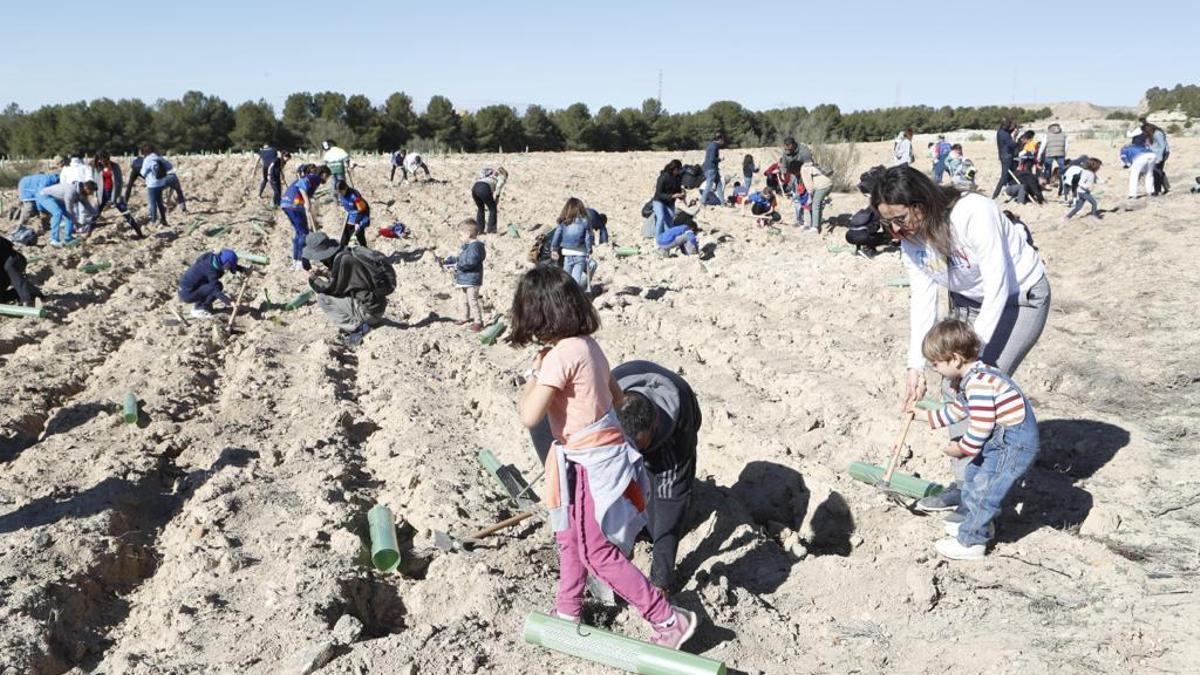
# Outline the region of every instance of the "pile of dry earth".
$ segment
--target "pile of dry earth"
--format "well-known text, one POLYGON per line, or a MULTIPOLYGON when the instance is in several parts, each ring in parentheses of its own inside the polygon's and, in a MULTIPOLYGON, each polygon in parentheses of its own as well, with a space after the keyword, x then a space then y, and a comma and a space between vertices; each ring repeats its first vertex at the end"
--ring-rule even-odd
MULTIPOLYGON (((48 320, 0 319, 0 673, 603 672, 607 669, 523 644, 519 632, 526 614, 552 605, 557 559, 545 524, 534 519, 471 551, 442 552, 431 544, 434 529, 462 534, 515 512, 474 458, 482 446, 531 475, 536 461, 513 408, 520 378, 532 351, 486 346, 452 322, 461 310, 450 280, 433 259, 457 249, 452 224, 474 213, 468 193, 474 173, 497 156, 430 157, 435 182, 388 185, 384 158, 360 159, 356 175, 380 225, 398 219, 415 228, 415 239, 376 243, 397 258, 398 284, 385 325, 353 352, 338 343, 313 305, 295 312, 257 309, 263 299, 290 300, 304 283, 287 266, 291 228, 258 200, 245 177, 252 158, 178 158, 191 210, 143 242, 107 226, 80 249, 33 251, 33 276, 54 299, 48 320), (249 282, 247 310, 231 335, 220 322, 180 324, 171 313, 177 276, 202 251, 220 245, 267 253, 272 261, 249 282), (405 560, 399 573, 382 575, 365 564, 365 512, 375 503, 389 504, 398 517, 405 560), (142 399, 139 424, 122 425, 117 405, 127 390, 142 399), (79 269, 89 259, 114 265, 92 276, 79 269), (205 229, 233 223, 232 231, 209 238, 205 229)), ((1043 453, 1003 519, 994 552, 981 564, 948 564, 930 553, 941 523, 911 514, 845 474, 852 460, 881 461, 898 424, 895 408, 907 329, 906 291, 886 283, 903 274, 896 252, 869 261, 838 250, 843 235, 768 234, 731 209, 702 212, 711 258, 658 258, 640 238, 640 210, 668 153, 566 154, 505 156, 513 178, 501 201, 501 223, 517 223, 524 237, 487 237, 484 311, 502 315, 525 261, 530 225, 550 222, 571 194, 609 214, 615 238, 644 252, 626 260, 600 248, 600 341, 612 362, 648 358, 683 373, 701 397, 700 475, 679 560, 681 587, 674 600, 705 618, 690 647, 744 672, 1187 671, 1198 650, 1197 550, 1200 545, 1200 372, 1196 200, 1180 191, 1104 218, 1060 223, 1063 206, 1020 207, 1052 274, 1054 308, 1045 335, 1019 373, 1042 422, 1043 453)), ((903 470, 944 480, 941 435, 918 429, 903 470)), ((648 629, 631 611, 600 608, 588 617, 619 632, 645 637, 648 629)), ((1170 167, 1176 184, 1190 183, 1200 142, 1179 140, 1170 167)), ((991 142, 967 144, 986 186, 994 179, 991 142)), ((1117 206, 1125 178, 1105 167, 1101 203, 1117 206)), ((859 194, 837 194, 831 214, 850 214, 866 201, 859 194)), ((888 144, 861 146, 860 171, 888 154, 888 144)), ((1079 142, 1073 150, 1111 157, 1111 143, 1079 142)), ((340 218, 326 206, 326 226, 340 218)))

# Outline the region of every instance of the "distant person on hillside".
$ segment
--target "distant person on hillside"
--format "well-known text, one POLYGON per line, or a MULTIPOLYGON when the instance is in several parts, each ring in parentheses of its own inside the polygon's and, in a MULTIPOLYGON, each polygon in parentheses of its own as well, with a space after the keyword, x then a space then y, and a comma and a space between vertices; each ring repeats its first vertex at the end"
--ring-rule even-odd
POLYGON ((312 197, 316 190, 330 178, 331 172, 328 166, 310 166, 311 171, 297 179, 289 186, 281 201, 281 209, 293 227, 294 233, 292 251, 292 269, 296 271, 308 269, 304 261, 303 250, 307 236, 317 228, 313 206, 312 197))
MULTIPOLYGON (((252 172, 257 169, 261 174, 260 184, 258 188, 258 197, 261 198, 266 187, 270 181, 270 172, 271 168, 279 159, 279 151, 268 143, 264 143, 257 153, 257 157, 252 172)), ((275 192, 275 202, 277 205, 279 198, 279 193, 275 192)))
POLYGON ((352 236, 356 238, 360 246, 366 247, 365 231, 370 224, 370 206, 360 192, 341 181, 335 184, 335 193, 339 202, 346 212, 346 216, 339 244, 343 249, 347 246, 352 236))
POLYGON ((227 306, 231 306, 233 302, 223 289, 221 278, 227 272, 246 272, 244 268, 238 267, 238 255, 231 249, 223 249, 218 252, 205 252, 184 272, 179 283, 178 297, 183 302, 192 304, 191 317, 203 319, 211 318, 214 302, 218 301, 227 306))
POLYGON ((14 247, 13 243, 7 238, 0 236, 0 304, 17 304, 27 307, 34 307, 36 299, 44 297, 42 293, 29 279, 26 273, 27 261, 26 257, 14 247))
POLYGON ((1164 195, 1168 193, 1170 188, 1165 171, 1165 165, 1170 155, 1169 146, 1165 132, 1156 125, 1147 123, 1142 126, 1142 131, 1148 140, 1155 157, 1155 164, 1153 168, 1153 179, 1154 187, 1153 196, 1164 195))
POLYGON ((493 234, 497 232, 498 202, 509 175, 506 169, 502 166, 494 169, 489 167, 483 169, 478 176, 473 184, 472 191, 472 197, 477 208, 476 220, 480 227, 480 232, 493 234), (485 209, 487 213, 486 224, 484 219, 485 209))
POLYGON ((324 312, 331 325, 339 330, 346 346, 357 347, 371 328, 381 322, 387 305, 387 297, 394 289, 394 274, 378 253, 362 247, 343 248, 322 232, 312 232, 306 238, 302 253, 304 260, 310 263, 309 286, 317 295, 317 304, 324 312), (383 276, 391 277, 386 281, 391 288, 379 286, 383 276), (319 262, 319 267, 310 265, 319 262))
POLYGON ((913 163, 915 159, 912 142, 914 132, 912 128, 906 128, 894 139, 893 148, 893 157, 892 166, 907 166, 913 163))
POLYGON ((1060 177, 1059 191, 1061 195, 1061 177, 1065 171, 1066 158, 1069 146, 1067 137, 1060 124, 1054 122, 1048 126, 1045 140, 1040 149, 1039 163, 1042 168, 1042 174, 1044 181, 1049 182, 1052 172, 1052 168, 1056 166, 1060 177))
POLYGON ((352 186, 350 156, 348 152, 334 144, 333 139, 327 139, 322 142, 323 153, 323 161, 330 170, 332 179, 336 182, 344 181, 352 186))
POLYGON ((1016 127, 1011 119, 1005 118, 1001 122, 996 134, 997 148, 1000 166, 999 178, 991 198, 995 199, 1012 180, 1010 172, 1013 167, 1018 148, 1017 143, 1014 139, 1012 134, 1016 127))
POLYGON ((588 269, 594 243, 594 236, 588 221, 587 207, 579 198, 571 197, 565 204, 557 220, 557 224, 550 237, 551 258, 562 266, 565 271, 583 288, 589 288, 588 269))
MULTIPOLYGON (((892 233, 901 238, 901 255, 910 284, 910 334, 906 381, 901 397, 902 409, 908 409, 924 396, 926 360, 921 349, 924 337, 939 319, 939 288, 948 289, 951 316, 970 323, 984 345, 980 359, 1011 377, 1041 335, 1050 311, 1050 286, 1042 258, 1029 242, 1027 228, 1011 220, 994 201, 976 193, 961 193, 951 187, 935 185, 925 174, 909 167, 893 167, 885 171, 872 190, 871 203, 892 233)), ((966 462, 954 461, 955 481, 943 493, 920 500, 918 508, 929 511, 951 510, 959 506, 966 462)), ((965 431, 961 426, 950 430, 954 443, 965 431)))
POLYGON ((706 181, 701 204, 724 204, 724 188, 720 173, 720 149, 725 145, 725 138, 723 132, 717 132, 713 139, 707 144, 704 161, 702 166, 706 181))
POLYGON ((1091 158, 1080 170, 1074 186, 1076 197, 1074 205, 1064 217, 1064 222, 1074 216, 1082 207, 1085 202, 1091 204, 1091 210, 1090 214, 1098 219, 1102 217, 1097 201, 1091 192, 1097 181, 1097 173, 1103 163, 1099 159, 1091 158))
POLYGON ((947 169, 947 161, 951 152, 952 145, 947 142, 944 135, 938 135, 937 140, 933 145, 932 150, 932 157, 933 165, 932 167, 933 179, 936 184, 941 184, 945 173, 947 169))
POLYGON ((74 239, 77 213, 87 213, 94 214, 95 210, 88 198, 97 192, 97 184, 91 181, 83 182, 60 182, 43 188, 38 192, 37 207, 50 215, 50 246, 61 247, 71 243, 74 239), (65 231, 60 231, 64 218, 66 222, 65 231))
POLYGON ((748 193, 752 186, 754 175, 759 172, 759 168, 755 163, 753 156, 747 153, 744 157, 742 167, 743 177, 743 181, 742 185, 748 193))
POLYGON ((673 158, 660 173, 656 181, 655 192, 651 203, 655 220, 655 233, 656 237, 674 226, 674 220, 676 213, 676 201, 684 199, 686 194, 682 187, 682 178, 683 166, 681 161, 673 158))
POLYGON ((146 190, 149 207, 149 223, 168 226, 166 207, 163 197, 163 192, 168 186, 167 177, 173 169, 172 164, 158 153, 152 145, 146 144, 141 149, 144 159, 139 173, 146 181, 146 190))

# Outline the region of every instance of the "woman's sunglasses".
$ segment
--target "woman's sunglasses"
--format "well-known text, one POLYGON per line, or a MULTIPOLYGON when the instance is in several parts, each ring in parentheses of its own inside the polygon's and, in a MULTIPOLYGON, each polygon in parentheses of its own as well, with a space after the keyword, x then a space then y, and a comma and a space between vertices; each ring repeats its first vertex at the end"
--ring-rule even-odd
POLYGON ((904 225, 909 214, 905 213, 900 215, 889 218, 885 218, 881 217, 880 220, 881 224, 893 230, 904 225))

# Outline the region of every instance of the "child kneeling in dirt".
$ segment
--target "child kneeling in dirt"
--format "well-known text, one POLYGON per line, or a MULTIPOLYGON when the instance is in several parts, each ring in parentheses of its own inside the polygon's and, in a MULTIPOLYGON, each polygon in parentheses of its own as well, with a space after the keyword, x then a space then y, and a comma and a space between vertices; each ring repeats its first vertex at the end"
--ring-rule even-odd
POLYGON ((201 255, 180 279, 178 295, 181 301, 195 304, 190 315, 195 318, 211 318, 214 301, 220 301, 227 306, 233 303, 226 293, 220 280, 224 273, 231 271, 245 272, 244 268, 239 268, 237 255, 232 249, 223 249, 218 252, 207 252, 201 255))
POLYGON ((937 540, 935 548, 942 556, 955 560, 978 560, 984 557, 987 544, 994 536, 994 521, 1005 498, 1032 466, 1039 451, 1039 433, 1033 410, 1020 388, 997 369, 978 360, 982 343, 970 325, 955 319, 946 319, 935 325, 925 337, 922 346, 923 355, 938 373, 952 382, 957 397, 938 410, 927 411, 926 416, 931 428, 943 427, 969 419, 968 429, 961 439, 953 442, 944 452, 951 457, 972 457, 964 477, 962 505, 945 519, 945 530, 952 538, 937 540))
POLYGON ((485 245, 477 238, 480 232, 479 224, 474 219, 466 219, 459 224, 461 248, 458 256, 452 256, 441 260, 446 269, 454 271, 455 286, 463 291, 464 318, 455 323, 459 325, 469 325, 470 331, 479 332, 482 328, 482 315, 479 298, 483 275, 483 263, 486 257, 485 245))

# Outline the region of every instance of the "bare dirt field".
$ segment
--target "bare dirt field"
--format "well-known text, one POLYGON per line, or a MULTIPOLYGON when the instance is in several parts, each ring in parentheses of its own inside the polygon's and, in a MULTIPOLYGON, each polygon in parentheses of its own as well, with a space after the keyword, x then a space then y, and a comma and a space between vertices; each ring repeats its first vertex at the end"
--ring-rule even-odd
MULTIPOLYGON (((433 259, 458 250, 452 224, 472 214, 471 178, 496 156, 428 157, 436 182, 389 186, 385 158, 358 159, 357 182, 372 203, 375 226, 401 219, 417 233, 413 240, 372 242, 399 259, 387 326, 371 332, 358 350, 344 348, 313 304, 294 312, 257 309, 263 300, 286 301, 303 289, 303 277, 287 269, 291 227, 264 207, 248 177, 252 157, 177 157, 191 213, 172 213, 172 228, 135 242, 113 224, 78 249, 27 251, 36 281, 53 297, 47 320, 0 318, 0 673, 602 673, 609 669, 522 643, 524 616, 551 608, 558 566, 547 525, 534 518, 470 551, 444 552, 433 547, 433 529, 462 535, 516 512, 474 457, 484 447, 532 477, 537 460, 514 411, 519 378, 533 351, 486 345, 451 321, 462 311, 451 281, 433 259), (249 284, 247 310, 230 335, 219 321, 181 324, 172 316, 177 278, 202 250, 224 246, 271 255, 249 284), (396 513, 405 557, 398 574, 375 573, 365 560, 366 511, 380 502, 396 513), (119 405, 128 390, 142 400, 138 425, 121 424, 119 405), (78 269, 86 261, 113 263, 94 275, 78 269), (204 230, 223 223, 233 230, 210 238, 204 230)), ((1105 217, 1061 223, 1061 204, 1013 208, 1029 223, 1050 273, 1054 305, 1046 332, 1015 378, 1034 400, 1042 432, 1042 455, 1000 522, 998 542, 983 563, 946 563, 932 552, 941 520, 911 514, 845 473, 851 460, 882 462, 895 432, 907 328, 907 290, 886 284, 904 273, 894 251, 870 261, 839 250, 844 235, 769 234, 732 209, 708 208, 699 217, 712 258, 656 257, 641 237, 640 209, 669 153, 510 155, 502 160, 513 176, 501 200, 500 223, 517 223, 523 237, 487 236, 484 312, 506 312, 535 223, 550 223, 572 194, 608 215, 616 241, 643 249, 625 260, 600 247, 599 341, 612 363, 649 358, 686 376, 703 407, 698 480, 679 560, 682 587, 674 600, 705 620, 689 647, 742 672, 1193 672, 1200 649, 1200 442, 1200 278, 1197 197, 1186 192, 1200 168, 1200 141, 1173 138, 1172 194, 1105 217)), ((1103 157, 1101 207, 1117 207, 1127 185, 1112 141, 1077 141, 1070 150, 1103 157)), ((948 480, 939 433, 915 428, 903 471, 948 480)), ((632 611, 600 608, 588 612, 590 621, 645 640, 649 629, 632 611)), ((993 142, 966 143, 987 189, 996 181, 993 142)), ((858 194, 835 194, 829 216, 852 213, 867 201, 858 194)), ((890 154, 885 143, 862 145, 858 173, 890 154)), ((340 212, 322 211, 326 227, 340 224, 340 212)), ((726 152, 731 168, 744 151, 726 152)))

